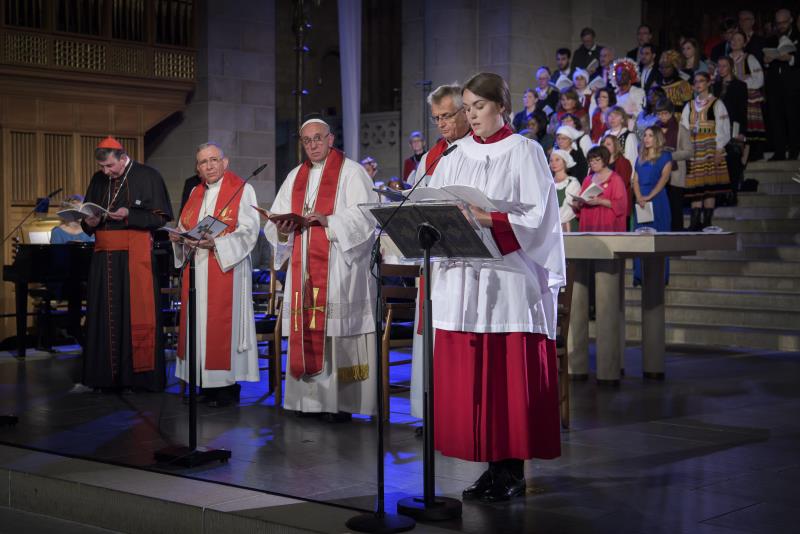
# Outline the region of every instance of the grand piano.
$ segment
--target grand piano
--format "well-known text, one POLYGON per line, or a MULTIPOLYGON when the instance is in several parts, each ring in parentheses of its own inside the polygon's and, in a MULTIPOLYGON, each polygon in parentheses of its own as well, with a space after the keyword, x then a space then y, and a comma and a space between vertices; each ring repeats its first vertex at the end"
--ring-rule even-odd
POLYGON ((15 244, 13 265, 3 265, 3 279, 15 285, 16 330, 17 342, 17 355, 20 359, 25 356, 27 327, 27 308, 30 283, 43 284, 47 288, 59 288, 63 299, 68 301, 68 322, 72 331, 80 331, 80 322, 81 302, 85 296, 83 289, 88 278, 89 268, 94 247, 93 243, 71 243, 67 244, 15 244))

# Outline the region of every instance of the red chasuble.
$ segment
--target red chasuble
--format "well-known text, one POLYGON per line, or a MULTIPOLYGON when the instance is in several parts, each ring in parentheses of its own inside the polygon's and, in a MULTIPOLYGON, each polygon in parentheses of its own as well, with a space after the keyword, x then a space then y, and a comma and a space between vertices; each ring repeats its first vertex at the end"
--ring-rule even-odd
MULTIPOLYGON (((206 348, 205 369, 210 370, 231 370, 232 320, 234 270, 222 271, 211 250, 208 257, 207 312, 206 348)), ((241 186, 244 180, 227 170, 223 176, 215 207, 215 217, 229 224, 221 236, 235 231, 238 219, 238 211, 243 190, 241 186), (227 202, 227 207, 220 211, 227 202)), ((196 225, 206 189, 202 184, 194 188, 181 214, 180 220, 183 227, 189 229, 196 225)), ((180 329, 181 335, 179 339, 178 357, 184 359, 186 352, 186 306, 182 306, 180 316, 180 329)), ((188 303, 189 279, 188 270, 184 270, 182 281, 181 302, 188 303)))
MULTIPOLYGON (((322 371, 326 336, 326 309, 329 267, 330 245, 325 228, 321 226, 309 226, 305 230, 308 234, 306 269, 303 273, 303 246, 299 241, 303 235, 300 231, 296 231, 291 262, 292 295, 288 296, 291 308, 289 344, 289 372, 295 379, 318 374, 322 371)), ((331 149, 325 162, 318 191, 312 211, 322 215, 331 215, 334 210, 340 177, 345 158, 339 150, 331 149)), ((304 215, 304 206, 310 172, 312 164, 307 160, 299 169, 293 185, 291 205, 292 213, 304 215)))

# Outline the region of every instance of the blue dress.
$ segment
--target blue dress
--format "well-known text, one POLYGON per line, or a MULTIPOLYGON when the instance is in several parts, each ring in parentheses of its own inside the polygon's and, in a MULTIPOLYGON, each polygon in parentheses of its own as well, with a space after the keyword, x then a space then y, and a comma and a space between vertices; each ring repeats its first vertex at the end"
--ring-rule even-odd
POLYGON ((51 230, 50 243, 53 244, 65 244, 71 242, 94 242, 94 236, 90 236, 83 232, 76 234, 71 234, 67 232, 60 227, 56 227, 51 230))
MULTIPOLYGON (((672 165, 672 157, 670 152, 664 151, 656 161, 642 161, 637 159, 635 169, 641 194, 645 197, 654 189, 660 178, 664 167, 672 165)), ((653 204, 654 221, 646 223, 639 223, 634 209, 634 228, 650 227, 660 232, 669 232, 671 228, 671 212, 666 186, 651 200, 653 204)), ((639 258, 634 258, 634 285, 640 285, 642 277, 641 262, 639 258)), ((669 274, 669 262, 666 258, 665 273, 665 282, 668 282, 669 274)))

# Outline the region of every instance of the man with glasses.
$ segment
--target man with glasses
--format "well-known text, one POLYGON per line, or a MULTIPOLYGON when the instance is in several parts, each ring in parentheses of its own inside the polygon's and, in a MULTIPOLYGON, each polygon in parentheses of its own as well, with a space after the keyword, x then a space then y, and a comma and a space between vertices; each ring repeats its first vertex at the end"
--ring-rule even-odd
MULTIPOLYGON (((239 402, 241 385, 237 381, 259 382, 258 352, 252 301, 252 267, 250 255, 258 240, 260 225, 255 190, 229 169, 229 161, 219 144, 208 142, 199 146, 196 152, 196 170, 201 183, 193 188, 180 215, 179 230, 190 230, 209 215, 225 222, 228 226, 220 235, 199 240, 188 240, 171 233, 176 267, 181 267, 190 252, 194 251, 195 273, 195 354, 198 384, 203 388, 205 402, 212 407, 220 407, 239 402)), ((187 306, 182 306, 180 318, 180 333, 175 375, 186 383, 190 380, 186 348, 188 343, 187 306)), ((184 269, 181 286, 181 302, 187 302, 189 294, 189 271, 184 269)))
MULTIPOLYGON (((441 85, 428 95, 427 100, 431 108, 431 121, 437 128, 441 137, 433 147, 422 157, 416 174, 409 178, 409 183, 413 185, 418 180, 423 180, 422 186, 426 186, 433 175, 443 152, 451 146, 460 143, 466 136, 471 131, 462 106, 461 89, 460 85, 441 85)), ((411 413, 413 417, 423 418, 423 403, 422 399, 423 387, 423 347, 421 335, 417 334, 419 319, 419 306, 416 306, 414 336, 412 354, 411 407, 411 413)))
POLYGON ((417 131, 413 131, 409 137, 409 145, 412 151, 412 155, 404 161, 403 170, 403 179, 407 181, 412 174, 415 173, 418 168, 419 163, 423 155, 426 151, 425 140, 421 132, 417 131))
POLYGON ((775 15, 775 26, 777 35, 770 38, 764 51, 764 62, 766 66, 766 98, 768 114, 768 131, 771 135, 774 152, 771 161, 785 160, 787 149, 789 159, 796 159, 800 153, 800 133, 798 96, 800 98, 800 61, 795 50, 800 46, 798 32, 794 27, 794 20, 789 9, 779 9, 775 15), (792 47, 795 51, 780 51, 792 47))
POLYGON ((116 139, 108 136, 97 145, 94 155, 100 169, 91 179, 84 200, 107 208, 107 213, 86 217, 82 222, 83 231, 95 237, 95 247, 89 274, 87 304, 87 332, 84 351, 83 385, 111 392, 129 392, 135 387, 159 392, 165 386, 165 364, 157 313, 158 291, 153 269, 152 232, 172 219, 171 203, 163 180, 157 170, 134 161, 116 139))
POLYGON ((289 336, 289 343, 284 408, 304 413, 326 413, 330 421, 348 421, 353 413, 376 415, 376 359, 374 306, 376 286, 370 270, 370 253, 374 240, 375 225, 359 209, 360 204, 378 202, 372 182, 362 166, 333 147, 334 137, 328 124, 316 117, 305 122, 300 129, 300 140, 308 159, 290 172, 281 187, 271 208, 272 215, 263 231, 275 249, 275 266, 290 258, 283 303, 283 335, 289 336))

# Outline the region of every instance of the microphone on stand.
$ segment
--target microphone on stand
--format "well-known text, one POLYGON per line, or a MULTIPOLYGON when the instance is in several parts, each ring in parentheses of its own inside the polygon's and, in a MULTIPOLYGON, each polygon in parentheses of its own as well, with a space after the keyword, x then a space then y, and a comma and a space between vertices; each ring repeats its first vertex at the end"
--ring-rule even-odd
POLYGON ((63 186, 51 192, 45 197, 38 199, 34 207, 10 233, 4 237, 2 243, 4 243, 20 229, 23 225, 34 213, 39 212, 46 213, 49 207, 49 199, 63 191, 63 186))
POLYGON ((62 187, 52 192, 47 195, 47 198, 51 198, 58 194, 58 193, 62 192, 64 188, 62 187))
POLYGON ((264 163, 253 171, 243 182, 237 190, 233 194, 217 213, 217 215, 221 214, 224 210, 232 201, 244 187, 248 182, 251 179, 263 171, 268 165, 268 163, 264 163))
POLYGON ((380 239, 384 232, 384 228, 388 226, 400 208, 402 207, 422 181, 422 178, 427 175, 428 170, 436 164, 439 160, 455 151, 459 146, 455 144, 449 147, 444 151, 430 163, 426 162, 425 172, 404 197, 404 198, 394 209, 386 220, 386 224, 382 225, 376 240, 371 257, 371 269, 376 263, 380 255, 380 239))

